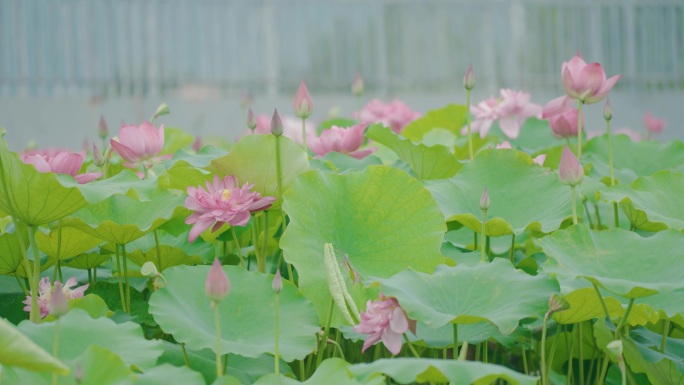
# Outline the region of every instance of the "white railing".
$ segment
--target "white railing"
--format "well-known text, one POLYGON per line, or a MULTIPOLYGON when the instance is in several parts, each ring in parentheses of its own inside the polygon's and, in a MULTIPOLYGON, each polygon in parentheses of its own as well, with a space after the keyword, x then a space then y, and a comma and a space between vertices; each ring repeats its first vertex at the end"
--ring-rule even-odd
POLYGON ((560 64, 580 49, 588 60, 602 62, 608 74, 624 74, 618 86, 624 89, 684 89, 684 0, 418 0, 279 0, 0 0, 0 96, 154 96, 189 88, 229 95, 244 93, 275 95, 294 89, 302 78, 317 92, 348 92, 350 82, 356 70, 362 73, 370 90, 388 94, 412 90, 444 92, 459 86, 464 70, 471 61, 476 71, 478 86, 492 89, 509 86, 539 90, 559 89, 560 64))

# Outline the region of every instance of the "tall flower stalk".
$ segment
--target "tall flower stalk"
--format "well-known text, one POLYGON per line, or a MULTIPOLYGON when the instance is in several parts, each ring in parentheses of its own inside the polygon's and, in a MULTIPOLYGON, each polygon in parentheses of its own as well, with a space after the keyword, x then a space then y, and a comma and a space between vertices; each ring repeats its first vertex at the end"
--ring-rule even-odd
POLYGON ((216 342, 215 348, 216 360, 216 371, 217 377, 223 376, 223 362, 221 352, 221 343, 220 312, 218 304, 223 299, 230 293, 230 282, 218 258, 215 258, 208 274, 205 286, 205 292, 207 296, 211 301, 211 306, 214 310, 216 342))
POLYGON ((282 290, 283 285, 280 270, 276 270, 276 273, 272 282, 272 288, 275 294, 275 347, 274 352, 275 372, 277 375, 280 371, 279 366, 280 361, 279 350, 279 295, 282 290))
POLYGON ((361 98, 364 91, 364 83, 363 79, 359 73, 357 72, 352 83, 351 89, 357 100, 357 113, 360 119, 361 116, 362 102, 361 98))
POLYGON ((463 80, 467 95, 466 98, 466 112, 467 130, 468 140, 469 156, 469 160, 473 160, 474 154, 471 127, 470 105, 471 91, 474 87, 475 83, 474 74, 472 69, 472 65, 469 65, 463 80))
POLYGON ((584 174, 584 172, 579 160, 567 146, 564 146, 558 170, 559 178, 561 183, 569 185, 571 188, 572 214, 574 224, 578 224, 576 193, 576 186, 582 182, 584 174))
POLYGON ((301 81, 300 85, 293 104, 295 115, 301 118, 302 124, 302 139, 303 147, 306 151, 307 149, 306 118, 308 118, 312 113, 314 104, 311 96, 304 81, 301 81))
POLYGON ((480 246, 481 254, 481 263, 484 263, 486 259, 486 232, 487 212, 490 206, 490 200, 487 188, 485 188, 482 195, 480 199, 480 208, 482 212, 482 220, 481 243, 481 248, 480 246))
MULTIPOLYGON (((615 186, 614 163, 613 149, 612 142, 611 123, 613 112, 611 104, 608 98, 606 101, 603 112, 603 116, 606 123, 608 146, 609 170, 610 179, 610 183, 611 187, 615 186)), ((613 202, 614 220, 614 226, 619 228, 618 206, 617 202, 613 202)))

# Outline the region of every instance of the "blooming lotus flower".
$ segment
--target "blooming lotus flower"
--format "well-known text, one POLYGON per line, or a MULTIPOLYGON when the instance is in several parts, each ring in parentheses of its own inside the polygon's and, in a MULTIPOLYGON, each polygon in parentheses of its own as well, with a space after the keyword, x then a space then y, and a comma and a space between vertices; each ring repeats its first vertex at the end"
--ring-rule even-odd
POLYGON ((148 121, 139 126, 131 125, 122 125, 118 135, 118 141, 114 139, 110 140, 111 147, 124 159, 124 166, 131 168, 137 168, 143 165, 149 168, 155 163, 159 163, 164 157, 158 156, 164 145, 164 127, 162 124, 157 131, 148 121))
POLYGON ((313 153, 320 157, 324 156, 330 152, 337 152, 347 154, 357 159, 361 159, 375 151, 373 148, 361 150, 358 148, 363 144, 364 138, 364 131, 369 123, 363 123, 347 128, 333 126, 328 129, 324 130, 318 138, 311 136, 309 140, 309 147, 313 153))
POLYGON ((31 164, 35 167, 37 171, 44 173, 51 172, 59 174, 65 174, 73 176, 79 184, 84 184, 99 178, 102 174, 99 172, 92 173, 78 174, 82 166, 84 159, 84 153, 74 153, 67 150, 61 152, 47 151, 42 154, 38 151, 34 151, 33 154, 27 153, 22 154, 21 158, 24 163, 31 164))
POLYGON ((351 114, 363 122, 372 123, 381 123, 387 127, 391 128, 395 133, 399 133, 410 123, 414 120, 420 117, 420 113, 413 111, 404 103, 398 100, 394 100, 390 104, 386 104, 377 99, 374 99, 363 107, 360 114, 356 113, 351 114))
POLYGON ((566 145, 563 149, 558 170, 559 178, 562 183, 574 186, 582 182, 584 174, 584 171, 578 159, 566 145))
POLYGON ((68 300, 63 290, 62 284, 59 282, 55 282, 54 287, 54 292, 49 300, 47 305, 49 313, 56 317, 60 317, 64 315, 68 312, 68 300))
MULTIPOLYGON (((543 166, 547 155, 545 154, 541 154, 534 158, 533 157, 533 162, 541 166, 543 166)), ((512 147, 508 141, 504 141, 503 143, 499 144, 496 145, 496 149, 512 149, 512 147)))
POLYGON ((563 83, 567 96, 573 99, 579 100, 585 104, 595 103, 603 99, 613 87, 622 75, 617 75, 607 79, 603 68, 601 64, 597 62, 587 64, 578 53, 568 61, 562 64, 562 75, 563 83))
MULTIPOLYGON (((49 304, 53 295, 53 291, 59 285, 55 285, 54 289, 48 277, 43 277, 39 283, 39 295, 37 299, 39 307, 41 318, 43 318, 49 314, 49 304)), ((76 286, 78 283, 75 277, 70 277, 63 286, 60 284, 62 292, 67 300, 78 298, 83 298, 84 292, 89 286, 88 284, 72 289, 72 287, 76 286)), ((26 305, 23 310, 30 313, 31 307, 32 295, 30 293, 22 303, 26 305)))
POLYGON ((208 274, 205 284, 205 294, 212 300, 212 304, 221 300, 229 294, 230 288, 230 283, 228 277, 222 267, 219 259, 215 258, 208 274))
MULTIPOLYGON (((301 131, 302 129, 302 120, 296 117, 285 115, 279 115, 283 124, 283 135, 291 139, 301 145, 303 144, 301 131)), ((271 124, 272 116, 261 114, 256 117, 256 126, 253 132, 256 134, 271 134, 271 124)), ((305 122, 306 132, 315 132, 315 124, 308 118, 305 122)))
POLYGON ((254 185, 246 183, 240 188, 236 176, 227 176, 222 179, 215 175, 213 182, 206 181, 206 190, 200 186, 187 188, 188 197, 186 199, 185 204, 188 209, 195 211, 186 219, 185 224, 193 224, 188 240, 192 243, 200 234, 213 225, 214 227, 212 231, 216 231, 224 223, 228 223, 232 226, 243 226, 249 221, 250 213, 267 209, 277 199, 273 197, 263 197, 257 192, 251 191, 254 185))
MULTIPOLYGON (((499 121, 499 125, 502 132, 508 137, 512 139, 517 138, 520 132, 520 128, 527 118, 532 117, 540 117, 542 112, 542 108, 539 104, 530 103, 530 94, 525 92, 508 89, 501 89, 499 99, 490 97, 479 103, 471 107, 471 113, 475 118, 471 125, 472 132, 480 132, 481 139, 487 136, 492 124, 496 121, 499 121)), ((460 133, 467 134, 467 127, 464 127, 460 133)))
POLYGON ((644 116, 643 121, 646 128, 650 136, 652 134, 656 134, 661 133, 664 129, 666 122, 664 119, 658 118, 647 112, 644 116))
POLYGON ((564 112, 553 116, 548 119, 554 136, 561 138, 575 137, 578 133, 578 117, 579 111, 573 108, 571 108, 564 112))
POLYGON ((360 324, 354 327, 354 331, 361 334, 368 334, 362 348, 362 353, 381 339, 390 352, 395 355, 401 351, 402 343, 402 336, 406 331, 411 330, 415 335, 415 321, 410 320, 395 298, 391 297, 387 297, 380 293, 378 301, 368 301, 366 307, 366 312, 361 312, 361 317, 360 324))
POLYGON ((313 101, 304 81, 301 81, 297 92, 295 98, 293 105, 295 115, 303 119, 307 118, 312 114, 313 110, 313 101))

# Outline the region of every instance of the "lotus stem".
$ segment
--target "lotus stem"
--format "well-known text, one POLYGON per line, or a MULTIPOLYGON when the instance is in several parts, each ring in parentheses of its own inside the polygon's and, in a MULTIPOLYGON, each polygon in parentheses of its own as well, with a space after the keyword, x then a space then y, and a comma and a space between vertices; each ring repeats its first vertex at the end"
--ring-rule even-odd
POLYGON ((550 313, 550 311, 547 311, 544 316, 542 328, 541 347, 540 351, 541 359, 540 369, 541 377, 541 385, 548 385, 548 375, 546 365, 546 357, 545 349, 547 334, 547 324, 550 313))
POLYGON ((160 247, 159 239, 157 230, 156 229, 153 231, 155 243, 156 248, 157 260, 158 265, 157 266, 159 272, 163 272, 162 271, 161 250, 160 247))
POLYGON ((512 235, 511 247, 509 253, 509 258, 511 263, 513 264, 514 262, 515 244, 515 241, 516 237, 514 232, 512 235))
POLYGON ((582 101, 578 100, 578 126, 577 124, 578 130, 578 144, 577 157, 581 164, 582 147, 583 127, 583 105, 584 103, 582 101))
POLYGON ((404 332, 403 337, 406 342, 409 349, 415 358, 421 358, 420 354, 416 351, 413 345, 406 334, 404 332))
MULTIPOLYGON (((32 311, 35 300, 35 312, 33 321, 36 322, 40 321, 40 314, 37 302, 37 298, 39 294, 40 264, 40 260, 38 248, 37 244, 35 240, 35 227, 32 225, 28 225, 28 236, 30 245, 32 250, 34 262, 33 266, 32 277, 32 311)), ((29 273, 27 269, 27 277, 29 273)), ((20 239, 22 237, 19 235, 20 239)))
POLYGON ((279 294, 277 291, 275 294, 275 350, 274 354, 275 370, 275 374, 280 374, 279 363, 280 359, 279 350, 279 294))
MULTIPOLYGON (((34 285, 34 281, 31 279, 32 275, 32 268, 28 257, 27 248, 21 233, 19 223, 16 218, 12 218, 15 228, 15 235, 17 236, 22 255, 22 259, 24 264, 25 273, 31 294, 31 308, 29 316, 30 320, 37 323, 40 319, 39 312, 39 308, 37 300, 38 296, 38 287, 34 285)), ((16 280, 19 280, 18 275, 16 280)))
POLYGON ((579 370, 580 384, 584 384, 585 382, 584 366, 583 343, 583 325, 581 321, 578 325, 578 346, 579 360, 578 358, 579 370))
POLYGON ((596 283, 592 282, 592 284, 596 292, 601 304, 604 311, 606 321, 610 319, 610 315, 607 307, 605 303, 602 295, 596 283))
POLYGON ((453 359, 457 359, 458 357, 458 348, 459 344, 458 337, 458 325, 457 323, 453 323, 453 359))
MULTIPOLYGON (((233 239, 234 246, 237 250, 238 256, 239 256, 240 264, 241 267, 245 268, 245 264, 244 259, 240 245, 235 231, 234 226, 231 225, 230 228, 233 239)), ((256 249, 255 252, 256 254, 256 249)))
POLYGON ((123 282, 121 274, 122 274, 120 255, 120 246, 118 243, 116 246, 116 255, 117 273, 119 288, 122 310, 125 312, 127 312, 126 308, 126 304, 123 286, 123 282))
POLYGON ((668 317, 664 322, 662 336, 660 350, 663 354, 665 351, 666 345, 668 334, 669 336, 670 324, 670 320, 668 317))
POLYGON ((485 236, 486 226, 487 210, 482 210, 482 222, 481 243, 480 247, 481 253, 481 263, 485 263, 486 247, 486 243, 485 239, 486 235, 485 236))
POLYGON ((575 185, 571 185, 571 200, 572 208, 573 224, 578 224, 577 210, 576 203, 576 187, 575 185))
POLYGON ((321 363, 323 358, 324 352, 326 346, 329 333, 330 326, 335 306, 334 302, 331 298, 330 308, 326 322, 322 339, 317 352, 316 369, 321 363))
POLYGON ((471 124, 470 109, 470 105, 471 91, 467 89, 466 105, 467 109, 466 114, 467 129, 468 137, 469 159, 470 160, 472 161, 474 157, 473 143, 472 139, 471 124))
POLYGON ((58 223, 58 237, 57 254, 55 264, 55 268, 53 274, 53 282, 57 280, 57 277, 59 277, 60 282, 64 282, 63 280, 61 266, 61 254, 62 232, 62 223, 61 219, 58 223))
POLYGON ((628 317, 632 309, 634 301, 634 298, 630 298, 627 308, 624 314, 621 318, 616 329, 614 337, 615 339, 619 339, 621 329, 625 323, 628 319, 628 317))
POLYGON ((121 244, 121 249, 123 262, 124 278, 126 286, 126 308, 128 313, 130 314, 131 309, 130 300, 130 283, 127 265, 127 255, 125 247, 125 244, 121 244))
MULTIPOLYGON (((268 215, 268 211, 264 211, 263 213, 264 221, 264 238, 262 246, 261 251, 262 258, 266 258, 268 240, 269 238, 269 226, 268 215)), ((277 269, 279 269, 281 264, 277 264, 277 269)), ((256 248, 256 243, 255 246, 256 248)))
POLYGON ((223 362, 221 358, 221 338, 220 319, 220 315, 218 303, 215 300, 212 305, 213 305, 215 317, 216 348, 216 366, 217 378, 223 376, 223 362))
POLYGON ((306 131, 305 118, 302 118, 302 139, 303 147, 305 151, 308 154, 307 140, 306 135, 306 131))

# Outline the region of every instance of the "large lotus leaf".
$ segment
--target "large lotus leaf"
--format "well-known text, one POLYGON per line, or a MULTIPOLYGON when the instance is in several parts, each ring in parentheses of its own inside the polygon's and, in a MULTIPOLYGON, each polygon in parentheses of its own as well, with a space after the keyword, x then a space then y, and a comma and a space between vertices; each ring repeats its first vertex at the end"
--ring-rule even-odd
MULTIPOLYGON (((58 356, 64 360, 70 360, 76 358, 94 344, 105 348, 120 356, 127 366, 132 366, 144 370, 154 366, 158 358, 162 353, 161 341, 144 339, 142 330, 138 324, 130 322, 117 324, 108 318, 93 319, 84 309, 73 309, 59 320, 59 334, 60 342, 58 356)), ((52 351, 55 329, 55 322, 36 324, 25 320, 17 328, 44 349, 52 351)))
POLYGON ((362 381, 371 378, 379 373, 385 374, 399 383, 407 384, 416 382, 421 383, 431 382, 436 383, 448 383, 452 385, 489 385, 500 379, 512 385, 535 385, 538 381, 538 377, 527 376, 502 366, 474 361, 404 358, 395 358, 393 359, 381 359, 373 362, 352 365, 348 369, 356 378, 362 381))
POLYGON ((172 159, 163 162, 167 169, 172 167, 177 161, 182 161, 191 166, 197 168, 203 168, 209 166, 213 160, 227 155, 227 151, 223 149, 208 145, 203 147, 198 153, 191 153, 184 150, 180 150, 174 153, 172 159))
POLYGON ((668 337, 666 343, 666 348, 664 352, 660 352, 661 336, 646 329, 640 328, 629 333, 631 338, 622 338, 624 357, 631 370, 637 373, 645 373, 648 377, 650 384, 657 385, 680 385, 684 384, 684 343, 680 340, 668 337))
MULTIPOLYGON (((249 272, 235 266, 223 267, 228 275, 233 289, 227 297, 219 303, 221 324, 222 353, 232 353, 254 358, 264 353, 273 353, 275 337, 275 296, 271 287, 272 277, 256 272, 249 272)), ((164 273, 168 285, 152 294, 149 303, 149 312, 166 333, 172 334, 177 341, 185 343, 189 347, 196 350, 207 348, 214 349, 216 341, 215 334, 214 313, 204 289, 204 285, 210 266, 179 266, 167 269, 164 273)), ((316 341, 315 334, 319 329, 314 309, 308 301, 299 294, 295 286, 286 281, 280 296, 280 355, 286 360, 302 359, 314 349, 316 341)))
POLYGON ((167 385, 172 384, 195 385, 205 385, 205 382, 201 374, 184 366, 178 367, 166 364, 163 364, 155 367, 136 376, 134 383, 136 385, 167 385))
POLYGON ((52 173, 39 173, 33 165, 24 164, 15 153, 9 151, 5 141, 0 137, 0 211, 7 213, 29 225, 36 226, 60 219, 74 212, 87 204, 86 200, 77 187, 66 187, 61 184, 56 174, 52 173))
POLYGON ((426 186, 432 193, 448 222, 456 221, 477 232, 482 232, 482 213, 478 203, 485 188, 488 189, 491 205, 487 213, 486 234, 490 236, 498 236, 510 234, 520 235, 527 229, 548 233, 559 228, 563 220, 571 216, 571 195, 569 187, 560 183, 558 176, 547 169, 534 164, 530 156, 520 151, 508 149, 489 149, 478 153, 474 160, 462 168, 457 175, 448 180, 426 181, 426 186))
MULTIPOLYGON (((684 143, 677 141, 670 141, 666 143, 655 141, 647 141, 635 142, 626 135, 616 135, 612 137, 613 145, 615 174, 617 179, 624 184, 630 183, 639 176, 648 176, 658 171, 667 169, 680 170, 684 161, 684 143)), ((608 147, 607 134, 592 139, 584 145, 583 156, 583 163, 592 163, 591 175, 599 177, 609 176, 608 147)))
POLYGON ((681 326, 684 326, 684 288, 665 294, 657 294, 639 299, 638 304, 646 305, 650 307, 655 311, 661 313, 661 318, 670 318, 675 323, 681 326))
POLYGON ((176 208, 184 204, 184 197, 171 194, 163 190, 159 190, 151 201, 140 201, 125 195, 115 195, 97 204, 92 204, 85 208, 78 211, 71 217, 63 220, 63 225, 73 227, 90 234, 103 240, 119 244, 126 244, 142 236, 165 222, 172 217, 176 208))
POLYGON ((427 132, 423 137, 421 143, 427 146, 432 146, 439 145, 446 146, 453 155, 454 149, 458 138, 456 134, 449 130, 442 128, 434 128, 427 132))
POLYGON ((146 252, 143 252, 139 250, 127 254, 128 258, 139 266, 141 266, 146 262, 153 262, 159 271, 163 271, 170 267, 181 265, 194 265, 203 263, 203 259, 201 257, 194 255, 189 255, 182 249, 175 247, 164 245, 160 245, 159 250, 160 251, 159 256, 156 249, 151 249, 146 252))
MULTIPOLYGON (((342 175, 326 174, 316 171, 307 172, 298 178, 285 196, 284 208, 291 220, 280 242, 285 260, 295 266, 299 275, 299 287, 302 292, 316 307, 322 322, 326 321, 331 301, 324 262, 324 244, 331 242, 336 251, 347 255, 350 263, 361 276, 387 277, 409 268, 425 272, 432 272, 437 265, 443 261, 440 250, 445 228, 443 217, 429 193, 417 180, 400 170, 385 166, 371 166, 360 172, 352 172, 342 175)), ((359 292, 354 301, 360 306, 367 300, 359 292)), ((333 325, 341 323, 342 317, 335 317, 333 325)))
POLYGON ((373 155, 366 156, 362 159, 357 159, 346 154, 335 152, 330 152, 321 158, 315 159, 310 162, 311 169, 317 169, 326 172, 335 172, 340 173, 348 171, 360 171, 371 165, 379 165, 383 164, 379 158, 373 155))
MULTIPOLYGON (((236 176, 240 184, 248 182, 254 184, 254 190, 258 192, 263 196, 277 196, 277 185, 276 142, 276 136, 270 135, 249 135, 242 138, 233 146, 229 154, 211 162, 211 166, 207 167, 211 171, 217 173, 221 176, 232 175, 236 176)), ((297 143, 286 137, 280 136, 280 151, 282 170, 282 181, 284 190, 300 174, 309 168, 307 153, 297 143)), ((281 202, 279 198, 272 206, 279 207, 281 202)))
POLYGON ((36 232, 35 239, 39 249, 52 258, 68 259, 81 254, 98 246, 103 240, 73 227, 61 226, 61 230, 59 226, 48 233, 36 232))
POLYGON ((644 238, 633 232, 618 228, 604 231, 592 231, 583 223, 556 232, 552 235, 541 239, 540 244, 544 251, 550 258, 545 265, 545 271, 557 274, 560 279, 569 279, 584 278, 617 295, 632 298, 644 297, 658 293, 666 293, 684 287, 679 273, 684 270, 684 234, 671 230, 660 232, 650 237, 644 238))
POLYGON ((553 136, 548 120, 534 118, 532 117, 527 119, 521 127, 519 136, 514 139, 507 139, 513 146, 530 153, 533 153, 557 145, 560 141, 553 136))
POLYGON ((0 318, 0 365, 8 366, 19 367, 34 371, 45 371, 56 372, 64 374, 68 373, 68 367, 61 362, 31 340, 3 318, 0 318))
MULTIPOLYGON (((0 275, 9 274, 14 274, 21 265, 23 261, 23 254, 26 250, 22 250, 16 231, 13 233, 5 233, 0 236, 0 275)), ((21 234, 24 246, 27 247, 28 243, 27 231, 23 231, 21 234)))
POLYGON ((366 136, 371 139, 383 144, 396 152, 400 159, 408 163, 418 179, 424 180, 449 178, 455 175, 462 166, 456 157, 451 153, 450 149, 442 145, 429 146, 419 143, 415 143, 392 132, 392 130, 381 125, 373 125, 367 131, 366 136))
POLYGON ((415 120, 405 127, 402 133, 403 136, 418 143, 426 133, 435 128, 444 128, 458 135, 462 127, 464 126, 467 109, 465 105, 458 105, 450 104, 442 108, 429 111, 422 117, 415 120))
POLYGON ((212 175, 207 171, 200 169, 210 165, 212 161, 227 154, 226 150, 211 146, 205 146, 196 154, 189 153, 183 150, 180 150, 174 154, 172 159, 164 162, 165 166, 170 177, 170 188, 179 189, 185 191, 188 186, 204 185, 205 181, 211 179, 212 175))
MULTIPOLYGON (((598 295, 593 287, 588 287, 575 290, 563 297, 568 302, 569 308, 565 310, 553 313, 553 319, 560 324, 573 324, 598 318, 605 318, 605 313, 598 295)), ((657 322, 659 318, 657 312, 647 305, 642 303, 638 303, 633 305, 627 321, 631 326, 657 322)), ((618 299, 611 297, 604 297, 604 302, 611 318, 620 317, 624 315, 626 306, 618 299)))
POLYGON ((649 176, 641 176, 629 185, 617 185, 611 188, 606 188, 601 191, 602 197, 610 202, 618 202, 623 211, 633 225, 642 230, 655 232, 669 228, 677 230, 684 230, 684 203, 681 198, 684 191, 684 174, 664 170, 649 176))
MULTIPOLYGON (((160 245, 165 245, 180 249, 189 256, 198 256, 207 261, 213 261, 215 254, 214 246, 210 243, 204 242, 197 240, 192 243, 187 243, 188 235, 188 231, 176 236, 160 229, 156 230, 160 245)), ((156 248, 156 244, 154 234, 149 234, 130 243, 127 247, 127 252, 132 253, 138 251, 147 252, 156 248)), ((182 216, 179 218, 182 222, 186 218, 182 216)), ((166 228, 166 223, 163 228, 166 228)), ((186 225, 186 230, 188 230, 186 225)))
POLYGON ((154 195, 158 188, 159 182, 159 178, 140 179, 133 171, 125 169, 111 178, 95 181, 85 184, 78 184, 74 179, 64 175, 59 175, 59 179, 64 185, 77 187, 89 203, 97 203, 117 194, 125 194, 141 200, 148 200, 153 199, 154 195))
POLYGON ((62 266, 67 266, 72 268, 81 269, 91 269, 101 265, 105 262, 111 260, 113 254, 101 254, 98 252, 94 252, 90 253, 85 253, 77 256, 69 260, 62 263, 62 266))
POLYGON ((487 321, 497 326, 503 335, 510 334, 515 330, 521 320, 528 318, 542 318, 548 307, 548 300, 551 294, 559 290, 556 280, 545 276, 530 276, 514 268, 508 260, 498 258, 490 263, 485 263, 470 267, 462 264, 452 267, 443 265, 438 267, 433 274, 429 274, 408 270, 386 279, 377 279, 381 284, 381 290, 384 294, 396 297, 411 318, 425 322, 428 326, 439 327, 448 323, 467 324, 483 321, 487 321))
POLYGON ((361 381, 353 378, 349 371, 350 364, 339 358, 330 358, 323 361, 316 371, 308 380, 303 383, 293 379, 273 374, 263 377, 253 385, 312 385, 331 384, 331 380, 334 379, 334 385, 385 385, 385 378, 378 376, 361 381))

